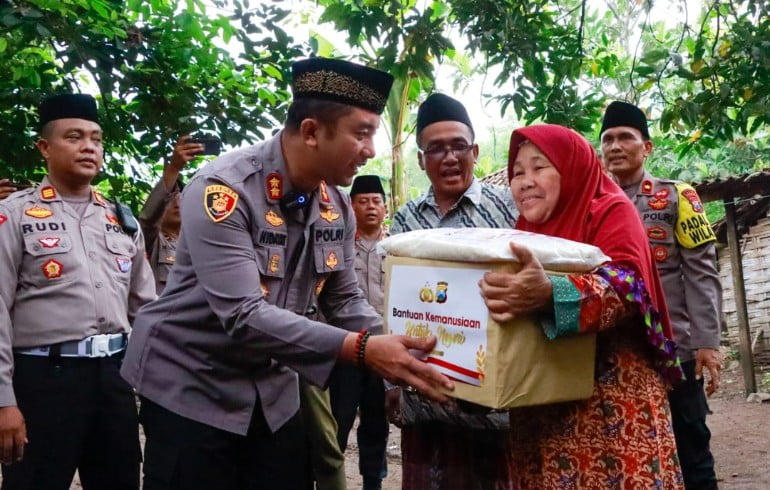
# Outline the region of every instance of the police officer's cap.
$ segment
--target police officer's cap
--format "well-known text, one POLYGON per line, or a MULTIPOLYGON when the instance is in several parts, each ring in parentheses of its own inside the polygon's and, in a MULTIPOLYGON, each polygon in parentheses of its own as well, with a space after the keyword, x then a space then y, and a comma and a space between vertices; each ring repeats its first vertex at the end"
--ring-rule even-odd
POLYGON ((621 101, 613 101, 607 108, 605 112, 600 133, 601 135, 608 129, 621 126, 630 127, 639 130, 645 139, 650 139, 648 127, 647 119, 643 111, 633 104, 621 101))
POLYGON ((98 124, 98 117, 96 101, 92 96, 85 94, 62 94, 49 97, 43 100, 39 107, 39 129, 49 122, 60 119, 71 118, 82 119, 92 121, 98 124))
POLYGON ((447 95, 438 93, 434 93, 427 98, 420 106, 418 110, 416 131, 418 136, 424 128, 434 123, 446 121, 456 121, 464 124, 470 128, 472 134, 474 134, 473 128, 468 114, 466 109, 461 102, 447 95))
POLYGON ((346 61, 319 57, 315 57, 292 63, 292 88, 294 99, 307 98, 323 99, 363 108, 380 115, 385 107, 394 78, 389 74, 382 71, 346 61))
POLYGON ((380 177, 376 175, 363 175, 355 178, 352 184, 350 192, 351 197, 357 194, 364 194, 375 193, 384 195, 385 193, 380 177))

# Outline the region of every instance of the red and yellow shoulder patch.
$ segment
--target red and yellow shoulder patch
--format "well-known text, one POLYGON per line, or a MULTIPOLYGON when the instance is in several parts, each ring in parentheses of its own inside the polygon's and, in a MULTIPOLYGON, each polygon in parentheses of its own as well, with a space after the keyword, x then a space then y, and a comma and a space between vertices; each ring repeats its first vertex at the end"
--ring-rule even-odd
POLYGON ((46 186, 42 188, 41 187, 40 194, 42 198, 47 200, 56 199, 57 196, 55 188, 51 186, 46 186))
POLYGON ((204 195, 204 206, 207 213, 214 222, 220 222, 230 216, 236 208, 237 202, 239 197, 237 193, 225 185, 210 185, 205 188, 204 195))
POLYGON ((23 212, 27 215, 38 219, 42 219, 47 218, 53 215, 53 212, 49 209, 37 206, 32 207, 27 209, 23 212))

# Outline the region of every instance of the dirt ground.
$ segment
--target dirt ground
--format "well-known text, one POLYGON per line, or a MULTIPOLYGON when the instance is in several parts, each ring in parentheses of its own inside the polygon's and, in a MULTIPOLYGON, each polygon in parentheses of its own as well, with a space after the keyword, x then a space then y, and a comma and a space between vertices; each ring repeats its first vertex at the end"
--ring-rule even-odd
MULTIPOLYGON (((722 490, 764 490, 770 488, 770 403, 750 403, 745 401, 742 378, 737 363, 728 363, 732 366, 723 373, 722 388, 710 401, 710 407, 713 413, 708 417, 708 423, 712 433, 712 450, 715 456, 716 468, 722 490)), ((400 434, 398 427, 392 426, 388 446, 388 475, 383 484, 383 490, 399 490, 401 486, 400 434)), ((348 447, 346 462, 348 490, 358 490, 362 488, 357 468, 358 456, 358 449, 353 429, 348 447)), ((71 490, 78 490, 82 489, 78 481, 74 481, 71 490)), ((770 387, 766 385, 764 391, 769 391, 770 387)), ((765 374, 760 374, 761 380, 765 374)))
MULTIPOLYGON (((743 391, 743 383, 739 366, 735 363, 727 363, 731 367, 723 372, 721 389, 709 401, 712 413, 708 418, 708 424, 712 433, 712 450, 715 460, 720 490, 770 490, 770 403, 747 403, 743 391)), ((400 430, 392 425, 388 447, 388 475, 383 484, 383 490, 399 490, 401 486, 400 430)), ((354 432, 352 430, 346 460, 346 469, 348 490, 360 490, 362 486, 357 467, 358 455, 354 432)))

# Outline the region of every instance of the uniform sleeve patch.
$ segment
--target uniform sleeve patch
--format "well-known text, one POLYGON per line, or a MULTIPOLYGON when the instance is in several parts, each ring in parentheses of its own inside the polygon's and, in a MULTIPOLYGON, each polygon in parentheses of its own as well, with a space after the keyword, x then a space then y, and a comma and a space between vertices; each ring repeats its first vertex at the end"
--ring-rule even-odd
POLYGON ((0 214, 0 225, 4 224, 7 220, 7 217, 4 215, 0 214))
POLYGON ((239 197, 237 193, 228 187, 223 185, 210 185, 205 188, 204 195, 204 206, 209 217, 215 222, 220 222, 230 216, 236 208, 237 202, 239 197))
POLYGON ((704 207, 699 198, 696 191, 690 186, 686 184, 676 184, 678 199, 678 217, 675 230, 677 240, 684 248, 694 248, 709 242, 715 241, 715 236, 704 211, 704 207))

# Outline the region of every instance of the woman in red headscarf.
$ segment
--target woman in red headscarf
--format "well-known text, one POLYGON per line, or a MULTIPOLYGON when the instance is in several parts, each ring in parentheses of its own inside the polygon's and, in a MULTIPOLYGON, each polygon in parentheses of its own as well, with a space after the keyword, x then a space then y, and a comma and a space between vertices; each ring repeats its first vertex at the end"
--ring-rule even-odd
POLYGON ((480 285, 492 318, 502 323, 518 315, 537 313, 542 315, 545 333, 551 339, 565 335, 598 332, 594 394, 587 400, 511 410, 513 488, 529 489, 574 488, 682 488, 682 483, 665 388, 683 376, 676 356, 663 294, 644 231, 634 206, 603 171, 594 150, 584 138, 568 128, 554 125, 537 125, 514 131, 511 138, 508 171, 512 193, 521 214, 516 228, 599 246, 613 261, 588 274, 550 277, 527 249, 511 244, 523 267, 519 273, 487 273, 480 285))

